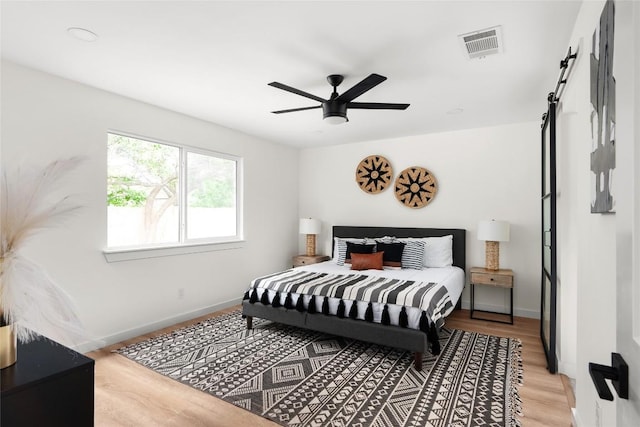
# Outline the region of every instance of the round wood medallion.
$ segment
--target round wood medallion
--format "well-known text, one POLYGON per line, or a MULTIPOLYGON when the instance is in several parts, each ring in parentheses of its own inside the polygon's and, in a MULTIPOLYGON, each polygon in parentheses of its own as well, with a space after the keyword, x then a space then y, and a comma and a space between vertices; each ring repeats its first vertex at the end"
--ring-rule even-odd
POLYGON ((387 188, 391 181, 393 175, 393 171, 389 162, 385 157, 377 155, 371 155, 362 160, 358 165, 356 172, 356 181, 362 191, 371 194, 376 194, 387 188))
POLYGON ((436 194, 437 190, 437 184, 434 175, 426 169, 421 167, 414 166, 406 169, 401 172, 396 179, 395 184, 395 195, 398 200, 406 206, 412 208, 422 208, 432 201, 436 194))

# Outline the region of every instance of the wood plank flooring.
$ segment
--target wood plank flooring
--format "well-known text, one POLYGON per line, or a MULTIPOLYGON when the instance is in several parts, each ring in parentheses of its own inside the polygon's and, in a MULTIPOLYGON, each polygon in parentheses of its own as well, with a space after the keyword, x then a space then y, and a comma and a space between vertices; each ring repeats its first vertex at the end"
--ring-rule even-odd
MULTIPOLYGON (((156 332, 131 339, 87 354, 95 360, 95 423, 96 427, 121 426, 199 426, 228 427, 249 426, 256 427, 277 426, 277 424, 250 413, 214 397, 156 373, 111 351, 123 346, 155 336, 209 317, 232 311, 239 307, 235 307, 175 325, 156 332)), ((516 317, 513 325, 470 319, 468 310, 454 312, 447 320, 447 327, 495 335, 521 338, 523 345, 524 386, 520 388, 524 414, 521 420, 524 426, 571 426, 570 400, 565 393, 562 376, 547 373, 544 354, 539 337, 539 324, 537 320, 516 317)))

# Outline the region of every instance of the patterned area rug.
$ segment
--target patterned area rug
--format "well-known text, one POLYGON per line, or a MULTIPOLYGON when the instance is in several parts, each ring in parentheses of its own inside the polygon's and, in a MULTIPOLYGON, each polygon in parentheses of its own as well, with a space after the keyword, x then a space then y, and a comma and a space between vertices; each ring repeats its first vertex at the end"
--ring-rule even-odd
POLYGON ((254 318, 254 330, 247 330, 240 311, 218 316, 155 338, 119 349, 119 353, 155 371, 285 426, 506 426, 519 425, 520 405, 517 388, 522 379, 521 344, 518 340, 455 330, 441 332, 441 356, 425 355, 422 372, 417 372, 412 365, 413 356, 409 353, 390 348, 318 333, 254 318))

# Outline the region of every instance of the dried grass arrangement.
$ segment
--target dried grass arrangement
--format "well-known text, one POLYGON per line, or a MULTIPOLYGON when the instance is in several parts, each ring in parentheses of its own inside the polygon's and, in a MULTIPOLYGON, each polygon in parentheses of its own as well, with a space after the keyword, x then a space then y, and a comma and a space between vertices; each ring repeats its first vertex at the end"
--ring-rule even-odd
POLYGON ((19 167, 9 173, 3 168, 0 185, 0 317, 4 317, 3 321, 10 325, 18 341, 25 343, 32 341, 39 334, 66 345, 71 345, 84 338, 85 334, 72 302, 68 295, 47 273, 44 268, 23 255, 21 251, 27 241, 40 231, 58 225, 80 206, 72 202, 70 195, 60 195, 61 189, 60 185, 63 178, 81 162, 80 158, 75 157, 69 159, 57 160, 40 169, 19 167))

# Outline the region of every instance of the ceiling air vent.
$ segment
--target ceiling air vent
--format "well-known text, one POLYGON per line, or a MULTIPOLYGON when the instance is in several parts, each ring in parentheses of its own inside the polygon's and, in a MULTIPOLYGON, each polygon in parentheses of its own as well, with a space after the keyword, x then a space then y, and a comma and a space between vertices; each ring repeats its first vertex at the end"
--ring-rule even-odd
POLYGON ((480 58, 490 55, 497 54, 502 52, 502 33, 501 26, 498 26, 490 28, 459 35, 458 37, 464 49, 465 55, 467 55, 469 59, 480 58))

